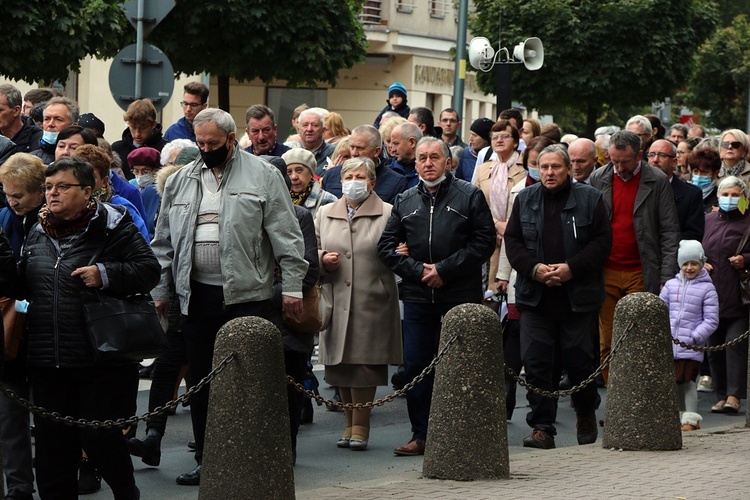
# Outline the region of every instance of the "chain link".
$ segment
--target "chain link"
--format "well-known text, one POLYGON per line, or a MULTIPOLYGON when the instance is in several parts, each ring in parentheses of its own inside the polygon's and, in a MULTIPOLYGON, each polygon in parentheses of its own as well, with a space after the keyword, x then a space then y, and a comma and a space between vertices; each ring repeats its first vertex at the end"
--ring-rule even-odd
POLYGON ((735 345, 747 339, 750 334, 750 329, 740 336, 724 344, 713 346, 702 346, 685 343, 673 337, 672 341, 674 344, 690 350, 701 352, 714 352, 726 349, 735 345))
POLYGON ((586 379, 578 385, 566 390, 558 391, 548 391, 540 389, 528 383, 514 372, 512 369, 506 366, 506 370, 520 386, 537 395, 550 398, 559 398, 574 394, 581 391, 586 387, 595 381, 595 380, 609 364, 613 356, 618 352, 624 341, 628 336, 635 324, 632 321, 627 327, 624 334, 617 341, 608 355, 604 359, 599 367, 586 379))
POLYGON ((169 410, 174 410, 178 405, 188 401, 193 395, 216 378, 235 357, 235 353, 230 353, 221 361, 219 365, 200 381, 176 399, 156 408, 152 411, 139 416, 134 416, 112 420, 96 420, 76 419, 70 416, 64 416, 57 412, 51 412, 43 407, 34 405, 29 401, 20 397, 13 391, 6 389, 0 382, 0 392, 32 413, 41 417, 49 419, 56 423, 84 428, 102 429, 123 428, 135 425, 140 421, 144 421, 169 410))
POLYGON ((339 409, 371 409, 377 406, 381 406, 394 400, 398 397, 403 395, 429 375, 442 360, 451 347, 458 339, 458 333, 449 339, 437 355, 427 367, 409 383, 405 385, 402 389, 398 390, 393 393, 375 401, 363 403, 346 403, 327 400, 322 396, 311 391, 305 389, 303 384, 297 383, 291 376, 287 376, 287 383, 295 388, 297 391, 307 395, 310 399, 315 400, 319 405, 324 404, 328 407, 339 409))

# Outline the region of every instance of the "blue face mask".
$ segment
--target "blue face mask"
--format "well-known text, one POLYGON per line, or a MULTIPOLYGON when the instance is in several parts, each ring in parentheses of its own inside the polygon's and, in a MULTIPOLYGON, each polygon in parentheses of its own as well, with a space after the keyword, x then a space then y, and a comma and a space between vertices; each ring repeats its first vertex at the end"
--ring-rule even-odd
POLYGON ((710 186, 712 182, 711 176, 701 176, 693 175, 692 178, 692 182, 695 186, 699 188, 704 189, 710 186))
POLYGON ((57 139, 59 132, 55 131, 43 131, 43 134, 42 139, 45 143, 54 145, 57 141, 57 139))
POLYGON ((725 212, 729 212, 737 209, 740 198, 738 197, 734 197, 721 196, 719 199, 719 208, 725 212))
POLYGON ((533 180, 538 181, 540 180, 540 172, 538 168, 529 167, 528 170, 528 174, 533 180))

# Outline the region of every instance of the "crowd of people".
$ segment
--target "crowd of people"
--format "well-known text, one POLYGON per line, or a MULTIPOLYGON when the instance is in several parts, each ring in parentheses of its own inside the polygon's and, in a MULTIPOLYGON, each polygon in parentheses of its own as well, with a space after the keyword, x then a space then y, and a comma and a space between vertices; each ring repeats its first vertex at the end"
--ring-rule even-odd
MULTIPOLYGON (((507 295, 507 313, 502 316, 505 363, 541 390, 551 390, 585 381, 610 352, 615 305, 626 294, 645 291, 660 295, 669 311, 672 336, 689 344, 714 346, 736 339, 748 329, 748 305, 741 288, 749 262, 750 141, 744 131, 732 129, 710 138, 703 127, 675 124, 668 132, 655 116, 635 115, 621 127, 601 127, 592 139, 576 137, 510 109, 471 122, 467 144, 462 140, 460 111, 408 107, 406 86, 396 81, 388 88, 387 103, 374 122, 347 129, 341 114, 303 105, 295 109, 292 134, 283 141, 273 109, 259 103, 247 109, 242 138, 230 113, 208 106, 209 88, 195 81, 183 88, 183 117, 163 131, 150 100, 138 99, 127 108, 121 140, 106 142, 104 124, 92 112, 81 114, 75 101, 47 89, 35 89, 23 96, 13 85, 0 85, 0 180, 4 207, 0 213, 0 303, 5 331, 3 385, 53 412, 91 420, 123 418, 135 413, 139 371, 137 362, 101 363, 94 358, 85 333, 82 304, 93 291, 120 297, 150 292, 166 333, 168 347, 152 366, 149 411, 172 399, 182 378, 193 384, 210 373, 216 334, 227 321, 242 316, 260 316, 279 326, 287 375, 305 383, 316 334, 284 319, 304 312, 304 299, 321 287, 330 286, 332 314, 319 336, 319 361, 342 403, 372 403, 377 387, 388 385, 389 365, 402 365, 404 381, 412 381, 432 360, 439 344, 442 317, 457 304, 482 302, 484 296, 507 295)), ((36 487, 42 498, 72 498, 97 489, 104 478, 117 499, 139 499, 130 454, 158 467, 168 415, 152 415, 140 439, 136 429, 94 430, 64 427, 34 415, 36 470, 33 474, 29 413, 4 396, 0 398, 0 435, 9 498, 30 499, 36 487)), ((675 373, 683 431, 700 428, 696 391, 714 390, 717 400, 711 411, 736 414, 746 394, 747 341, 707 355, 675 345, 675 373)), ((393 451, 396 456, 422 455, 426 449, 433 377, 429 374, 406 394, 412 436, 393 451)), ((542 449, 555 447, 557 401, 529 393, 528 434, 522 445, 542 449)), ((176 478, 177 484, 200 485, 210 384, 190 398, 196 467, 176 478)), ((597 441, 600 397, 591 384, 572 397, 580 445, 597 441)), ((370 409, 344 410, 343 432, 335 446, 366 451, 370 437, 370 409)), ((304 396, 289 387, 290 438, 295 461, 298 428, 303 422, 304 396)), ((506 377, 507 419, 516 407, 514 379, 506 377)))

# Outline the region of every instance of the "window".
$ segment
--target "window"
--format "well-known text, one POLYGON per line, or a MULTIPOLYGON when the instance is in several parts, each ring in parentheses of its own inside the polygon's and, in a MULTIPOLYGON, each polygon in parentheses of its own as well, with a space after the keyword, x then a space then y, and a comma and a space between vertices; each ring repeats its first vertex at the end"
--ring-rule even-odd
POLYGON ((446 15, 450 13, 452 8, 451 1, 449 0, 430 0, 430 16, 433 18, 437 18, 442 19, 446 17, 446 15))

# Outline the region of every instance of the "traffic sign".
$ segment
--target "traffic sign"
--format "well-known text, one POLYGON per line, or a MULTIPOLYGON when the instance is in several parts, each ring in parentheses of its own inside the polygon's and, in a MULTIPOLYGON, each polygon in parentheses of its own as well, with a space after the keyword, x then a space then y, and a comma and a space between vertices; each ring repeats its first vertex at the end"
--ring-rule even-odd
POLYGON ((151 99, 158 112, 168 103, 174 88, 174 73, 173 68, 167 56, 158 48, 150 44, 144 44, 143 48, 141 92, 140 96, 135 96, 136 72, 136 44, 130 44, 117 54, 110 68, 109 77, 109 85, 111 93, 118 105, 124 110, 135 100, 143 98, 151 99))
MULTIPOLYGON (((143 14, 143 36, 146 37, 156 26, 175 6, 175 0, 139 0, 142 2, 143 14)), ((138 0, 131 0, 123 3, 123 8, 130 24, 137 29, 138 15, 138 0)))

